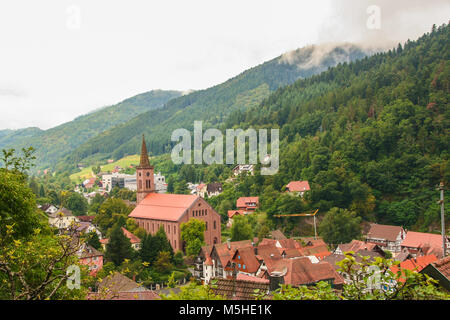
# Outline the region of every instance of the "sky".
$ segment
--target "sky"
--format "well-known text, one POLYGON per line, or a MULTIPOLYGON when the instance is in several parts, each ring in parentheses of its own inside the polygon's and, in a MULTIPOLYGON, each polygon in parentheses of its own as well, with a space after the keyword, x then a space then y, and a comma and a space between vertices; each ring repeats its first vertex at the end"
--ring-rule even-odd
POLYGON ((155 89, 186 91, 204 89, 220 83, 252 67, 292 50, 311 44, 351 42, 380 47, 391 47, 397 43, 415 39, 431 29, 432 24, 448 23, 450 15, 450 0, 395 0, 318 0, 314 1, 292 0, 163 0, 129 0, 125 1, 103 0, 15 0, 0 2, 0 129, 15 129, 33 126, 48 129, 104 106, 112 105, 134 95, 155 89))

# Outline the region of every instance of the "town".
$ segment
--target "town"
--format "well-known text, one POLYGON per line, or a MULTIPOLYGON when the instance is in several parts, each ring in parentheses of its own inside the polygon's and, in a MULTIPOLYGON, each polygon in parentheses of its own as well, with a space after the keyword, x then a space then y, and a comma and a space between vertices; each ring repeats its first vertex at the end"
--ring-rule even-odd
MULTIPOLYGON (((214 294, 229 299, 251 300, 256 298, 255 290, 269 297, 283 285, 294 287, 313 286, 321 282, 328 283, 333 290, 340 290, 354 279, 339 267, 339 262, 348 259, 348 253, 359 262, 364 261, 374 262, 377 258, 394 260, 400 263, 389 267, 394 274, 405 270, 426 274, 438 281, 445 290, 450 290, 450 256, 450 236, 445 236, 445 251, 441 235, 410 231, 398 226, 368 223, 361 237, 346 243, 328 244, 316 234, 316 212, 291 216, 313 217, 314 234, 308 237, 287 238, 280 229, 270 230, 264 237, 233 241, 228 236, 231 229, 240 222, 240 217, 259 216, 259 197, 250 195, 236 199, 235 209, 228 210, 226 223, 222 226, 221 216, 206 200, 223 193, 222 183, 188 183, 189 194, 166 193, 167 187, 164 176, 154 173, 154 169, 149 160, 146 144, 143 136, 139 163, 135 175, 121 174, 119 168, 115 167, 112 173, 104 173, 100 182, 95 178, 86 180, 76 187, 76 192, 92 189, 98 182, 98 191, 82 194, 89 201, 101 197, 107 197, 114 188, 136 192, 136 201, 120 200, 124 208, 128 208, 128 219, 120 228, 119 236, 126 239, 135 254, 127 256, 120 247, 118 266, 131 257, 142 257, 139 251, 151 249, 147 247, 147 234, 162 237, 170 247, 171 256, 178 256, 178 266, 169 277, 160 277, 160 281, 136 281, 136 275, 140 274, 143 280, 142 271, 136 271, 127 277, 126 273, 111 270, 111 263, 115 257, 110 251, 118 250, 108 244, 112 242, 107 236, 115 237, 113 227, 106 229, 98 216, 76 215, 68 209, 51 203, 38 206, 48 217, 48 223, 62 234, 75 226, 75 238, 93 234, 97 241, 90 244, 92 237, 78 249, 79 263, 88 267, 90 275, 97 279, 99 274, 108 277, 102 270, 107 261, 111 279, 93 284, 88 295, 88 299, 160 299, 160 295, 169 295, 192 282, 210 286, 214 294), (190 232, 184 227, 195 220, 201 222, 196 234, 205 245, 200 246, 184 235, 195 231, 195 224, 190 232), (176 279, 172 276, 176 274, 180 276, 176 279)), ((308 181, 292 181, 284 188, 287 195, 302 200, 311 190, 308 181)), ((153 268, 159 268, 158 264, 169 266, 171 257, 163 255, 169 252, 159 251, 153 261, 153 268)), ((253 174, 253 165, 238 165, 233 168, 231 178, 244 174, 253 174)))

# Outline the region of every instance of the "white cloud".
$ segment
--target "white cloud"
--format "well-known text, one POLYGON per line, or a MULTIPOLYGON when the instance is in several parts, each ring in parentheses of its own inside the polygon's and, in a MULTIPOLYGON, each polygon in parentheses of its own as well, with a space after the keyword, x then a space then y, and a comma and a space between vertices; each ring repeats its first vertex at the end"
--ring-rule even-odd
MULTIPOLYGON (((365 7, 345 5, 342 10, 330 5, 339 1, 325 0, 310 2, 294 0, 238 0, 219 1, 203 0, 179 0, 159 1, 137 0, 122 1, 102 0, 62 0, 34 1, 16 0, 0 2, 0 87, 11 92, 27 93, 25 97, 0 95, 0 129, 38 126, 44 129, 72 120, 76 116, 105 105, 113 104, 133 95, 153 89, 185 90, 206 88, 224 81, 247 69, 286 52, 303 46, 326 41, 340 42, 356 40, 348 36, 363 34, 360 24, 346 21, 347 10, 353 9, 352 17, 360 15, 365 19, 365 7), (79 29, 66 27, 74 11, 66 12, 70 6, 78 6, 80 14, 79 29)), ((396 31, 407 17, 413 16, 416 32, 429 29, 430 15, 436 12, 425 10, 419 4, 411 15, 401 16, 401 21, 385 24, 384 32, 396 31), (421 12, 426 12, 427 18, 422 21, 421 12)))

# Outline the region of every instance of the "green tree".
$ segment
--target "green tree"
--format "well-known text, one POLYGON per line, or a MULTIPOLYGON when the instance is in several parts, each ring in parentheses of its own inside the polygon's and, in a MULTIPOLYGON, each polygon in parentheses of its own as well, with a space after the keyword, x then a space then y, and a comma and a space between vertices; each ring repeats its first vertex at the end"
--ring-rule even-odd
POLYGON ((124 220, 122 226, 126 224, 126 220, 128 216, 132 209, 126 205, 126 204, 123 200, 114 198, 110 198, 105 201, 102 204, 99 208, 97 216, 94 218, 94 222, 98 225, 103 233, 107 233, 107 232, 114 224, 118 223, 121 216, 124 220))
POLYGON ((233 223, 231 229, 231 241, 236 241, 247 240, 252 239, 253 235, 252 227, 251 226, 248 222, 246 218, 241 216, 237 216, 233 218, 233 223))
POLYGON ((186 255, 190 256, 198 254, 202 246, 205 245, 204 240, 204 233, 206 230, 206 224, 204 221, 196 219, 191 219, 187 222, 181 224, 181 238, 185 243, 186 247, 186 255))
POLYGON ((160 273, 168 273, 173 269, 173 265, 171 262, 171 256, 170 252, 166 251, 160 251, 154 265, 155 270, 160 273))
POLYGON ((62 198, 62 206, 67 208, 71 210, 74 214, 75 215, 79 216, 80 215, 86 215, 88 207, 88 203, 87 201, 82 194, 75 192, 72 191, 68 192, 64 192, 62 198))
POLYGON ((120 225, 115 225, 112 229, 109 240, 108 244, 106 246, 106 251, 105 258, 113 262, 117 266, 121 265, 125 259, 129 259, 133 256, 133 251, 130 240, 125 236, 122 230, 120 225))
POLYGON ((361 235, 361 218, 356 216, 356 213, 344 209, 336 208, 332 208, 325 216, 319 226, 319 235, 323 238, 326 243, 331 245, 335 245, 343 243, 347 243, 354 239, 358 239, 361 235))
POLYGON ((87 235, 87 243, 94 248, 98 250, 99 250, 103 247, 102 246, 98 235, 94 230, 87 235))

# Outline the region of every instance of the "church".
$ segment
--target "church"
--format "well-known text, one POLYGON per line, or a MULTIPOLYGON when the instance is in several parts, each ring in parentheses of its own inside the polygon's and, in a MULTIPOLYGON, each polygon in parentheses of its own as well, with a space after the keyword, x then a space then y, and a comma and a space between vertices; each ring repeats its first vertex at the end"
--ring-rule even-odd
POLYGON ((128 215, 135 220, 141 228, 145 229, 148 233, 155 234, 162 225, 171 244, 174 251, 184 250, 184 244, 181 239, 181 224, 187 222, 191 219, 196 219, 205 221, 206 227, 204 238, 207 245, 211 245, 221 243, 221 220, 220 216, 203 198, 194 195, 174 194, 160 194, 155 191, 154 172, 154 168, 150 163, 144 136, 141 149, 140 164, 136 169, 137 191, 137 207, 128 215))

